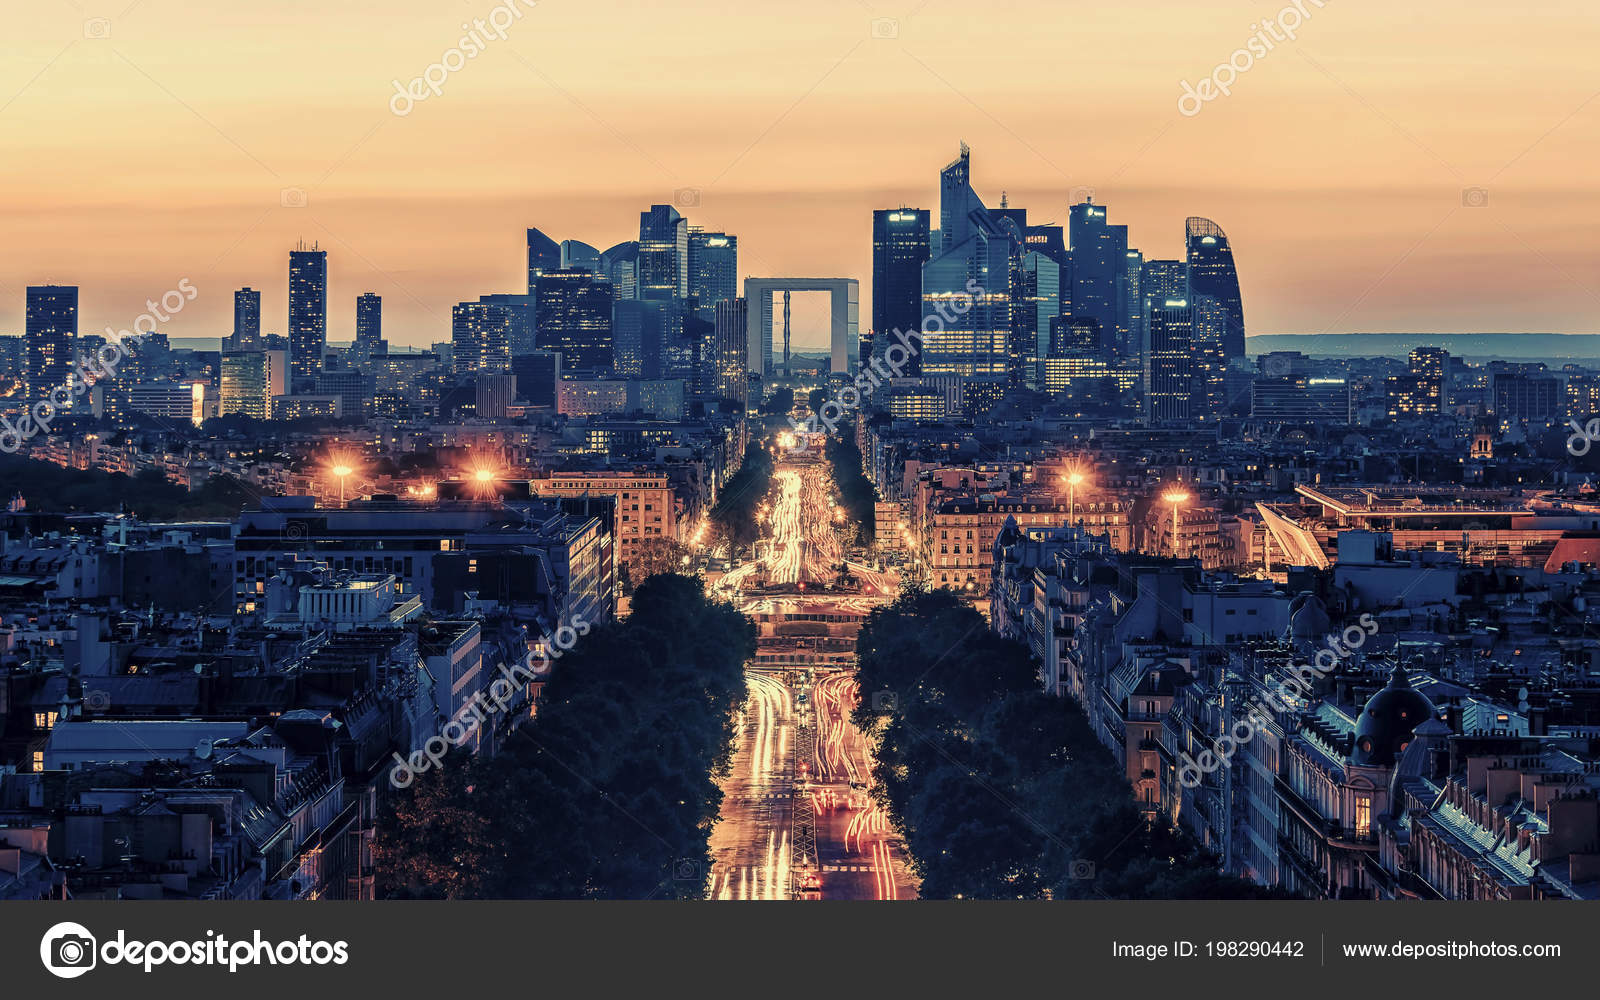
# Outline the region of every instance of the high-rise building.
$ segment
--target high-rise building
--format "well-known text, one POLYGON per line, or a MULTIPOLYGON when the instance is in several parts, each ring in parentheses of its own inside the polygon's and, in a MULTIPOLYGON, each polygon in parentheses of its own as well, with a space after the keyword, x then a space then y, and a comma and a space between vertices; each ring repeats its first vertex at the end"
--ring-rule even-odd
POLYGON ((1050 342, 1048 352, 1049 357, 1075 357, 1104 356, 1104 351, 1098 321, 1090 317, 1070 317, 1059 315, 1050 320, 1050 342))
POLYGON ((1150 425, 1190 419, 1193 394, 1192 384, 1193 310, 1188 300, 1170 299, 1150 309, 1146 326, 1145 376, 1145 418, 1150 425))
POLYGON ((340 411, 342 417, 359 417, 367 415, 369 401, 373 395, 373 380, 360 370, 345 368, 341 369, 326 369, 318 373, 315 382, 315 394, 325 396, 338 396, 341 402, 340 411))
POLYGON ((662 375, 664 348, 671 316, 670 303, 639 299, 618 299, 613 306, 613 368, 618 376, 634 378, 658 378, 662 375))
POLYGON ((1141 283, 1144 258, 1142 252, 1136 249, 1129 249, 1125 252, 1123 269, 1117 281, 1117 339, 1121 342, 1132 344, 1143 344, 1143 326, 1144 298, 1141 291, 1141 283))
POLYGON ((561 354, 553 351, 534 350, 515 355, 512 359, 512 371, 516 378, 516 391, 518 396, 531 406, 554 407, 557 401, 557 384, 562 375, 561 354))
POLYGON ((715 368, 716 383, 715 392, 718 397, 736 402, 742 408, 747 406, 748 366, 748 320, 746 300, 741 297, 719 302, 715 308, 715 348, 713 361, 715 368))
POLYGON ((259 420, 271 419, 270 405, 272 398, 288 394, 287 356, 283 351, 225 351, 221 356, 219 415, 240 414, 259 420))
POLYGON ((527 291, 530 295, 534 293, 537 276, 547 271, 561 268, 561 251, 556 241, 535 228, 528 228, 527 233, 527 291))
POLYGON ((614 302, 613 286, 609 282, 586 271, 560 269, 539 276, 536 285, 536 315, 538 348, 560 351, 565 370, 611 371, 614 361, 612 317, 614 302))
POLYGON ((477 375, 475 379, 475 415, 482 419, 504 419, 516 396, 517 376, 511 372, 492 373, 484 372, 477 375))
POLYGON ((1190 298, 1192 322, 1191 365, 1191 386, 1192 398, 1190 416, 1198 422, 1213 423, 1229 415, 1229 396, 1227 384, 1227 363, 1223 350, 1228 328, 1228 315, 1221 301, 1207 295, 1197 295, 1190 298))
POLYGON ((921 373, 932 375, 953 375, 1004 382, 1010 370, 1011 332, 1011 263, 1015 241, 992 217, 971 186, 970 149, 962 143, 959 156, 941 171, 940 250, 922 268, 921 373))
POLYGON ((1026 251, 1017 259, 1012 291, 1012 321, 1009 381, 1013 386, 1027 385, 1037 389, 1042 383, 1041 359, 1049 357, 1052 334, 1051 322, 1059 319, 1060 299, 1059 291, 1060 269, 1055 260, 1037 251, 1026 251))
POLYGON ((620 300, 638 298, 638 271, 639 245, 638 241, 624 241, 604 251, 601 256, 599 273, 611 281, 615 289, 616 297, 620 300))
POLYGON ((364 357, 387 353, 387 344, 382 337, 382 301, 380 296, 372 292, 366 292, 357 298, 356 307, 356 328, 354 344, 354 351, 357 356, 364 357))
MULTIPOLYGON (((913 333, 919 328, 922 318, 922 269, 931 257, 929 210, 903 208, 873 211, 873 257, 871 325, 861 349, 862 360, 881 354, 888 337, 896 330, 913 333)), ((914 355, 904 370, 908 376, 919 370, 914 355)))
POLYGON ((232 337, 230 343, 232 349, 238 351, 257 350, 260 346, 260 292, 247 286, 234 292, 234 323, 232 337))
POLYGON ((1139 289, 1142 301, 1140 308, 1141 315, 1154 305, 1158 305, 1170 299, 1186 299, 1190 297, 1187 262, 1181 260, 1151 259, 1142 261, 1139 289))
POLYGON ((687 221, 672 205, 656 204, 640 214, 638 257, 638 297, 654 299, 684 298, 689 295, 689 264, 688 260, 689 230, 687 221))
POLYGON ((498 293, 481 295, 478 302, 508 308, 511 318, 510 350, 513 356, 537 349, 537 333, 535 295, 531 294, 498 293))
POLYGON ((1228 320, 1223 346, 1225 359, 1231 360, 1245 356, 1245 329, 1239 285, 1233 254, 1226 234, 1211 220, 1192 216, 1186 220, 1186 240, 1191 295, 1209 296, 1218 300, 1226 311, 1228 320))
POLYGON ((713 309, 718 303, 738 297, 738 245, 736 236, 721 232, 707 232, 691 226, 688 231, 688 294, 697 299, 700 309, 713 309))
POLYGON ((567 240, 561 242, 559 246, 560 269, 576 269, 599 273, 601 266, 601 253, 596 248, 580 241, 567 240))
POLYGON ((52 285, 26 287, 25 325, 26 359, 26 386, 28 398, 35 402, 47 398, 55 389, 65 386, 74 363, 73 351, 78 332, 78 310, 79 290, 77 286, 52 285))
POLYGON ((326 342, 327 294, 327 252, 317 249, 315 243, 308 249, 302 244, 289 254, 288 334, 290 343, 291 380, 314 381, 316 374, 321 370, 326 342))
POLYGON ((508 307, 478 302, 463 302, 452 308, 452 372, 458 376, 509 370, 511 361, 510 341, 512 324, 512 312, 508 307))
POLYGON ((1119 318, 1125 315, 1128 238, 1126 225, 1110 225, 1106 207, 1089 201, 1069 207, 1069 232, 1073 265, 1072 274, 1071 315, 1092 318, 1099 323, 1104 347, 1117 356, 1134 357, 1140 353, 1140 344, 1119 338, 1119 318))

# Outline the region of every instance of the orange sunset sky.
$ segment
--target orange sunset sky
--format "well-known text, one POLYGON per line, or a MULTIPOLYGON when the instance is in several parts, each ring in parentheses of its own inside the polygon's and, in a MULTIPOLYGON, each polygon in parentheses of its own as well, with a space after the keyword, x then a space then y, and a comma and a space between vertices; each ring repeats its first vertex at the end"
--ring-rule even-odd
POLYGON ((993 205, 1004 191, 1038 221, 1064 222, 1070 193, 1089 187, 1149 258, 1179 254, 1185 215, 1207 215, 1225 228, 1235 247, 1250 333, 1509 331, 1595 332, 1599 313, 1600 8, 1571 1, 1533 5, 1328 0, 1234 83, 1192 117, 1177 111, 1182 82, 1206 77, 1284 5, 1271 1, 1102 3, 821 0, 813 3, 541 0, 403 118, 390 113, 389 96, 460 42, 462 21, 492 16, 489 0, 267 0, 6 0, 0 55, 0 333, 21 333, 26 284, 80 284, 82 332, 129 325, 145 304, 188 277, 201 294, 164 329, 173 338, 229 334, 233 289, 247 284, 263 291, 263 330, 284 332, 287 250, 301 237, 329 249, 329 340, 352 337, 355 296, 370 289, 384 296, 386 336, 405 345, 448 339, 450 305, 486 292, 524 290, 524 227, 604 247, 636 235, 639 209, 698 188, 690 222, 739 234, 744 274, 861 277, 864 328, 869 319, 870 209, 905 204, 937 208, 937 172, 966 140, 972 148, 976 188, 993 205), (1487 204, 1464 205, 1463 189, 1484 188, 1487 204))

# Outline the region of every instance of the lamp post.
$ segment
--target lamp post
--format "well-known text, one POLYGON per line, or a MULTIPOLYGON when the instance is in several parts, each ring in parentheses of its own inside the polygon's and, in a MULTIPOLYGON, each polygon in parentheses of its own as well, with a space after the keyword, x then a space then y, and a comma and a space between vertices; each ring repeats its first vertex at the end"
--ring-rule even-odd
POLYGON ((338 478, 340 489, 340 507, 345 507, 345 480, 354 471, 350 466, 341 464, 335 466, 330 470, 334 476, 338 478))
POLYGON ((1174 557, 1179 558, 1179 506, 1190 499, 1190 493, 1181 489, 1171 489, 1163 494, 1162 499, 1172 504, 1172 524, 1174 557))
POLYGON ((1069 501, 1070 507, 1069 524, 1076 524, 1076 488, 1086 479, 1081 472, 1074 471, 1062 477, 1069 487, 1069 501))

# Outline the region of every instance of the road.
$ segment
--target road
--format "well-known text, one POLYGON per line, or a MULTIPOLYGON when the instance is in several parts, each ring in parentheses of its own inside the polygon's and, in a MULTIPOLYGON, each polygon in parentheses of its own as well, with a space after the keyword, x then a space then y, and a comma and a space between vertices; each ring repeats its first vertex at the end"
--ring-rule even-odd
MULTIPOLYGON (((709 894, 712 899, 914 899, 918 890, 902 846, 883 812, 870 798, 872 760, 866 740, 848 719, 860 693, 852 671, 820 660, 816 654, 824 642, 796 638, 821 615, 858 620, 863 611, 893 598, 899 587, 894 577, 848 561, 835 526, 844 520, 843 510, 830 504, 828 470, 817 462, 783 461, 774 472, 778 498, 766 519, 771 533, 758 560, 724 576, 718 588, 764 624, 761 645, 770 654, 747 670, 750 698, 743 713, 730 774, 724 781, 721 817, 711 836, 712 865, 709 894), (841 565, 847 566, 855 585, 835 593, 841 565)), ((828 627, 837 645, 840 625, 828 627)))

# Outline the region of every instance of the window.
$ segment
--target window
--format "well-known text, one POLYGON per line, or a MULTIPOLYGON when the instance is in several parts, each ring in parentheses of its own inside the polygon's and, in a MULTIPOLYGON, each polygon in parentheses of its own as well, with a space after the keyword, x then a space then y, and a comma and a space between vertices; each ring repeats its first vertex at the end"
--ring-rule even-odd
POLYGON ((1371 798, 1366 796, 1358 796, 1355 801, 1355 833, 1357 837, 1364 838, 1371 835, 1371 798))
POLYGON ((44 754, 42 750, 40 751, 34 751, 32 757, 32 770, 35 772, 42 772, 44 769, 44 754))

